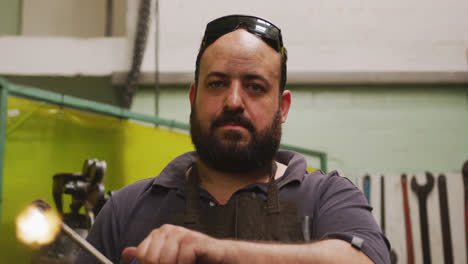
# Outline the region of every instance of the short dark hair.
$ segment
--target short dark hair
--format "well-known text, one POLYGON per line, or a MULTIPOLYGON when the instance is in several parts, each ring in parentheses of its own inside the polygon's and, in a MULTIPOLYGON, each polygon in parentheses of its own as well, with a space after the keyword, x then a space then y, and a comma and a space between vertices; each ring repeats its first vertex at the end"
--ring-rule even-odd
MULTIPOLYGON (((282 94, 285 89, 287 78, 287 51, 285 47, 283 47, 283 52, 281 55, 281 73, 279 85, 279 96, 281 97, 282 94)), ((202 55, 203 55, 205 51, 208 46, 202 44, 200 46, 198 54, 196 59, 195 78, 195 87, 198 88, 198 80, 199 74, 202 55)))

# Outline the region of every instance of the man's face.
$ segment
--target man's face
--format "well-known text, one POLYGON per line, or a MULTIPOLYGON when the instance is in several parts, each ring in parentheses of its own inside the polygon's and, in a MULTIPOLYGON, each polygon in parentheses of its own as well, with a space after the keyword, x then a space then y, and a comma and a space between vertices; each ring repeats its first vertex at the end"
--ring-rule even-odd
POLYGON ((201 61, 197 89, 192 85, 190 95, 192 105, 191 122, 192 140, 196 147, 201 160, 209 166, 221 171, 234 172, 243 172, 270 166, 279 144, 281 136, 281 125, 286 119, 290 103, 290 94, 287 90, 279 97, 280 63, 280 55, 260 39, 246 31, 241 29, 222 36, 204 51, 201 61))

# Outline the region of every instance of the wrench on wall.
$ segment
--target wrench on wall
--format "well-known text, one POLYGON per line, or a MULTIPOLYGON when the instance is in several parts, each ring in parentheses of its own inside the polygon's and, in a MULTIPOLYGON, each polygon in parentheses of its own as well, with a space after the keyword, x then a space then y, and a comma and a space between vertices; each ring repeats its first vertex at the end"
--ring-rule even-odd
POLYGON ((411 187, 418 197, 421 231, 421 239, 423 254, 423 258, 424 264, 431 264, 430 240, 428 223, 427 206, 427 195, 431 192, 434 185, 434 178, 432 174, 426 171, 426 177, 427 181, 426 184, 420 185, 417 182, 414 175, 411 181, 411 187))

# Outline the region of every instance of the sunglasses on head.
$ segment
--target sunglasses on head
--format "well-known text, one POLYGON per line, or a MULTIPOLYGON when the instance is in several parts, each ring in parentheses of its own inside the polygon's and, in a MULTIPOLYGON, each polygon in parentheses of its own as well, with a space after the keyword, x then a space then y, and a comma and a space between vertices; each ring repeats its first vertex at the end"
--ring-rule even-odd
POLYGON ((259 37, 273 49, 282 54, 284 53, 281 31, 278 27, 266 20, 258 17, 242 15, 229 15, 214 20, 208 23, 207 25, 202 43, 202 48, 206 48, 213 43, 219 38, 224 35, 240 28, 242 28, 259 37))

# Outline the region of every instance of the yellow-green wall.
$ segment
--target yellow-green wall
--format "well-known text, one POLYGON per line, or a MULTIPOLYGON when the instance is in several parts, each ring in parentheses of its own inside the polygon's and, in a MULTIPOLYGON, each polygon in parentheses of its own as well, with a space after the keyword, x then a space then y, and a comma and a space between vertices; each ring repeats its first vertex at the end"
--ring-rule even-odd
MULTIPOLYGON (((18 241, 15 234, 15 219, 19 212, 32 201, 41 198, 47 201, 53 206, 52 192, 53 174, 65 172, 81 172, 85 159, 94 158, 107 161, 107 171, 105 181, 106 190, 117 190, 124 186, 141 179, 157 176, 167 163, 180 154, 193 149, 190 138, 187 134, 136 124, 126 120, 73 110, 52 105, 10 97, 8 103, 7 131, 4 161, 0 235, 0 263, 28 263, 32 251, 18 241)), ((64 207, 65 212, 69 211, 67 202, 64 207)))

